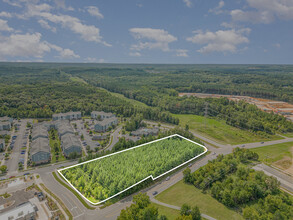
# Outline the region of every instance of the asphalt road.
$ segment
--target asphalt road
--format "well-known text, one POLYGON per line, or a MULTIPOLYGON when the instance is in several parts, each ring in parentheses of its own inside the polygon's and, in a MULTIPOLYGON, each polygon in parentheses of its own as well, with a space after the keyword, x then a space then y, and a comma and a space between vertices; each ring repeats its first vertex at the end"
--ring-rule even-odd
MULTIPOLYGON (((53 177, 51 173, 55 170, 61 166, 67 166, 77 163, 76 162, 69 162, 57 165, 53 165, 40 168, 30 171, 32 173, 39 173, 44 184, 55 194, 60 197, 65 204, 72 213, 75 219, 116 219, 119 214, 121 210, 130 205, 132 200, 132 196, 127 197, 124 199, 112 205, 102 209, 89 210, 85 208, 79 200, 68 190, 57 182, 53 177)), ((205 144, 211 153, 197 161, 192 165, 191 170, 194 171, 207 164, 209 160, 214 159, 219 154, 227 154, 231 153, 233 148, 240 146, 238 145, 231 146, 219 144, 208 139, 207 142, 212 144, 218 147, 218 149, 208 144, 205 144)), ((154 184, 150 187, 140 191, 145 192, 149 195, 151 199, 154 199, 152 192, 157 191, 159 195, 162 192, 179 181, 182 180, 183 176, 182 172, 178 170, 178 172, 172 175, 168 181, 163 180, 154 184)), ((260 142, 245 144, 245 148, 252 148, 293 141, 293 137, 279 140, 266 142, 262 144, 260 142)), ((279 171, 273 169, 273 172, 265 167, 260 166, 257 169, 263 170, 269 174, 269 171, 281 179, 283 178, 279 171)), ((194 133, 195 137, 200 137, 198 134, 194 133)), ((284 185, 285 184, 281 185, 285 188, 284 185)))
POLYGON ((119 133, 122 129, 122 125, 120 125, 113 131, 115 132, 111 133, 110 138, 112 138, 112 141, 109 146, 106 147, 105 150, 112 150, 112 149, 114 146, 119 140, 119 133))

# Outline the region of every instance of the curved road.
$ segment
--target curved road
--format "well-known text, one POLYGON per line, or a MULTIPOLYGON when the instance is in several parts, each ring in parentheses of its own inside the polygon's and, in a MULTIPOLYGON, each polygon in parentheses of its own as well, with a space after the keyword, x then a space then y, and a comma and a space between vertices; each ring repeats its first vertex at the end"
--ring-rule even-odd
MULTIPOLYGON (((77 161, 71 161, 61 164, 57 164, 39 168, 29 171, 25 171, 18 174, 22 174, 28 172, 33 173, 37 173, 40 175, 41 179, 48 188, 63 201, 74 217, 74 219, 116 219, 119 214, 121 210, 130 205, 132 201, 132 195, 127 197, 112 205, 101 209, 97 207, 95 210, 90 210, 84 207, 84 205, 75 197, 76 196, 63 186, 58 183, 52 175, 52 172, 59 168, 61 166, 68 166, 77 163, 77 161)), ((215 159, 218 154, 227 154, 231 153, 233 148, 240 146, 238 145, 223 145, 201 136, 193 132, 194 135, 199 138, 218 147, 216 148, 207 143, 206 146, 211 153, 205 157, 201 158, 194 163, 191 168, 192 172, 207 164, 210 159, 215 159)), ((182 169, 175 173, 171 176, 169 181, 165 181, 163 180, 145 189, 141 190, 141 192, 146 192, 150 197, 153 202, 157 202, 152 194, 152 192, 156 191, 160 193, 175 184, 183 178, 182 169)), ((293 141, 293 138, 287 138, 279 140, 273 141, 269 141, 262 144, 260 142, 245 144, 245 148, 252 148, 293 141)))

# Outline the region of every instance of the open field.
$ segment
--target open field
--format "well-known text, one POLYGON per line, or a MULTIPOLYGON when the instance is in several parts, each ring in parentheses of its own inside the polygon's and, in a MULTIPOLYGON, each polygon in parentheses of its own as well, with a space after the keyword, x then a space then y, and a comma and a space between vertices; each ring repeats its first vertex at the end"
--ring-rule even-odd
POLYGON ((252 149, 250 149, 258 154, 260 158, 258 159, 266 164, 273 165, 288 172, 293 174, 293 167, 292 163, 293 153, 293 142, 286 142, 288 143, 284 143, 268 146, 266 146, 258 148, 252 149))
POLYGON ((206 118, 202 116, 183 114, 173 114, 173 116, 179 118, 180 122, 180 126, 185 127, 186 123, 189 125, 189 129, 199 133, 218 142, 226 144, 231 144, 235 145, 238 144, 255 142, 273 140, 281 139, 281 137, 274 135, 267 135, 267 137, 263 137, 252 133, 248 131, 239 129, 228 125, 222 120, 218 120, 209 118, 206 118))
POLYGON ((293 133, 286 133, 288 134, 283 134, 281 135, 285 136, 289 138, 293 138, 293 133))
POLYGON ((185 203, 191 206, 197 205, 202 213, 204 213, 219 220, 224 219, 222 220, 231 219, 242 219, 242 216, 233 210, 230 209, 225 206, 208 194, 204 194, 198 189, 192 185, 184 184, 182 179, 181 181, 166 190, 158 195, 156 199, 162 202, 180 207, 185 203))
POLYGON ((164 215, 166 216, 168 220, 175 220, 179 215, 180 217, 180 211, 175 209, 169 208, 155 203, 151 203, 153 204, 151 205, 157 208, 158 208, 159 215, 164 215))
POLYGON ((117 195, 139 183, 151 178, 154 180, 178 167, 187 163, 194 158, 203 154, 206 149, 196 143, 183 138, 177 135, 168 137, 122 151, 80 164, 75 165, 71 167, 60 170, 60 173, 87 199, 91 202, 96 204, 109 199, 117 195))
POLYGON ((107 91, 112 95, 115 97, 119 98, 126 101, 127 102, 128 102, 133 105, 139 107, 149 107, 146 104, 141 102, 134 99, 131 99, 126 97, 122 94, 113 92, 111 92, 105 89, 107 91))

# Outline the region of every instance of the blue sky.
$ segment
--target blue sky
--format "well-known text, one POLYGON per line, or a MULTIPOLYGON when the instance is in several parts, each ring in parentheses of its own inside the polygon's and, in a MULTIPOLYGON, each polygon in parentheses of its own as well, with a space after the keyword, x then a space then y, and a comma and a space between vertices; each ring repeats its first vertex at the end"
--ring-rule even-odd
POLYGON ((108 0, 82 1, 48 0, 44 1, 36 0, 0 0, 0 61, 74 62, 141 63, 190 63, 194 64, 207 63, 229 63, 293 64, 293 0, 171 0, 108 0))

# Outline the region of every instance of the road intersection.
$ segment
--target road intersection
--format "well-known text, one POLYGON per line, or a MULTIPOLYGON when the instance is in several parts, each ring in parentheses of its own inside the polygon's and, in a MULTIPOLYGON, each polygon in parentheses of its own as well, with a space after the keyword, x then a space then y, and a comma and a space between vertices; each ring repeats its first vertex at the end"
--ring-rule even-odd
MULTIPOLYGON (((39 174, 41 179, 45 186, 61 199, 70 211, 75 219, 104 219, 115 220, 119 215, 121 210, 132 204, 132 195, 127 197, 111 205, 103 208, 97 207, 93 210, 87 209, 72 192, 57 182, 52 173, 62 166, 66 167, 77 163, 77 161, 64 162, 65 163, 46 166, 32 170, 29 172, 39 174)), ((196 137, 201 138, 204 142, 208 142, 205 145, 211 153, 195 161, 191 167, 190 166, 192 172, 207 164, 209 160, 215 159, 220 154, 228 154, 232 152, 233 148, 239 147, 239 145, 235 145, 233 146, 220 144, 214 141, 193 132, 196 137)), ((141 190, 141 192, 145 192, 149 195, 152 202, 157 202, 152 194, 156 190, 158 194, 180 181, 183 178, 182 169, 171 175, 169 181, 162 180, 145 189, 141 190)), ((246 144, 244 148, 253 148, 271 145, 274 144, 289 142, 293 141, 293 138, 286 138, 280 140, 272 141, 268 141, 264 143, 259 142, 246 144)), ((269 175, 272 171, 266 167, 265 171, 263 166, 259 166, 258 169, 263 170, 269 175)), ((281 180, 282 187, 286 188, 289 191, 293 189, 293 185, 286 186, 281 180)), ((279 172, 273 169, 274 175, 279 172)), ((20 171, 20 175, 24 173, 20 171)), ((277 177, 281 179, 281 176, 277 177)), ((288 179, 286 179, 287 183, 288 179)))

